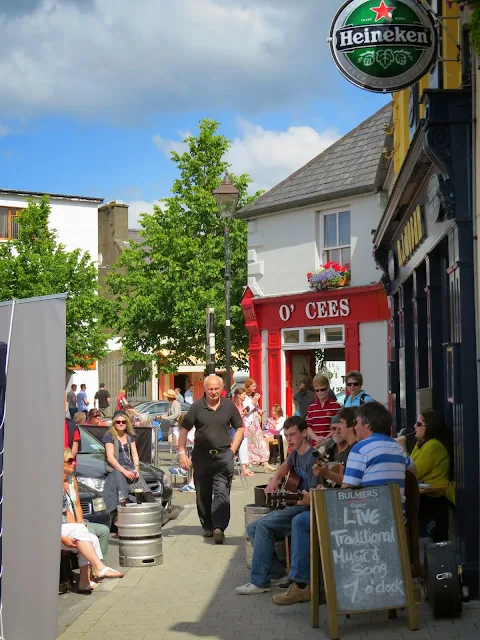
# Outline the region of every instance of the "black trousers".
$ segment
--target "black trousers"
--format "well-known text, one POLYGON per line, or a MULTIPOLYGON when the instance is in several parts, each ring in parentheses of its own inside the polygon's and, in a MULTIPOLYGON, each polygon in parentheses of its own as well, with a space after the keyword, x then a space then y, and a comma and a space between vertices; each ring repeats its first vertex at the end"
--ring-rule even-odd
POLYGON ((234 470, 234 457, 231 449, 214 454, 194 449, 192 455, 196 493, 197 512, 202 526, 204 530, 212 530, 218 528, 223 531, 227 528, 230 518, 230 493, 234 470))

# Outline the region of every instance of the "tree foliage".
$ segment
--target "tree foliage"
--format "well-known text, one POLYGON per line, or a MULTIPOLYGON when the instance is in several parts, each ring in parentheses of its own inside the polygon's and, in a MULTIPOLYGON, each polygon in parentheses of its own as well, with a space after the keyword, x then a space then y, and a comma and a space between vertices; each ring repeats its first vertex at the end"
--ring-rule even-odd
POLYGON ((18 238, 0 244, 0 301, 66 293, 66 363, 69 370, 78 367, 86 368, 106 353, 106 338, 99 320, 102 302, 97 296, 98 280, 97 268, 90 258, 88 252, 83 253, 79 248, 69 253, 62 244, 58 244, 56 232, 48 227, 50 211, 49 197, 45 196, 39 201, 29 200, 26 208, 18 211, 18 238))
MULTIPOLYGON (((218 133, 219 123, 206 119, 200 122, 198 135, 189 137, 184 141, 188 150, 181 154, 173 151, 170 156, 180 172, 171 189, 172 196, 163 200, 161 206, 154 206, 154 214, 141 214, 143 242, 133 244, 122 253, 115 270, 107 279, 108 288, 115 297, 109 323, 122 338, 126 363, 144 363, 145 378, 154 360, 162 371, 174 371, 190 357, 205 361, 205 311, 207 306, 214 306, 216 319, 217 366, 224 364, 225 289, 224 284, 224 221, 220 216, 212 191, 220 185, 229 164, 223 159, 231 142, 218 133)), ((247 230, 245 221, 230 219, 231 327, 232 365, 246 365, 247 336, 240 304, 247 277, 247 230)), ((260 195, 248 196, 247 189, 251 181, 247 175, 237 176, 230 174, 231 181, 240 191, 239 209, 260 195)))

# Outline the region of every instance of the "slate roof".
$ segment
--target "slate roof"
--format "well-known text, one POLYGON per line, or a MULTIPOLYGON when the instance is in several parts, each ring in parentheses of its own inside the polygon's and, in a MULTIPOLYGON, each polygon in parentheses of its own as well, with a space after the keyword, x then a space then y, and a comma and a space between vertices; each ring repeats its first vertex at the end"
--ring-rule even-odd
POLYGON ((383 147, 388 146, 384 126, 390 126, 392 117, 392 103, 389 103, 304 166, 251 204, 236 213, 236 217, 247 218, 309 204, 353 195, 378 191, 382 186, 389 163, 382 154, 383 147))

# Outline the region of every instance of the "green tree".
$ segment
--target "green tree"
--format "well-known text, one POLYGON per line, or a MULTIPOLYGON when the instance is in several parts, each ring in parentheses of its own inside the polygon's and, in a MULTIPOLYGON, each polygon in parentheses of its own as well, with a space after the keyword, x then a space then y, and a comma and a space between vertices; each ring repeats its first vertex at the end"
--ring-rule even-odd
POLYGON ((98 319, 102 314, 102 303, 97 294, 98 284, 97 269, 87 252, 83 253, 79 248, 69 253, 63 245, 58 243, 56 232, 48 227, 50 212, 49 198, 45 196, 39 201, 29 200, 26 208, 19 211, 18 218, 18 239, 10 240, 0 245, 0 301, 66 293, 66 362, 68 371, 78 366, 84 368, 105 355, 107 338, 98 319))
MULTIPOLYGON (((129 365, 144 363, 144 377, 149 377, 152 360, 156 362, 160 370, 172 372, 190 357, 205 361, 205 311, 207 306, 215 307, 216 325, 217 364, 225 363, 224 342, 225 304, 224 295, 224 220, 220 217, 212 191, 220 185, 229 164, 223 159, 231 142, 218 132, 219 123, 206 119, 200 122, 198 135, 189 137, 184 141, 189 149, 182 154, 172 151, 171 156, 179 171, 179 177, 174 181, 170 197, 163 200, 161 206, 154 206, 154 214, 141 214, 143 242, 133 244, 122 253, 115 270, 107 277, 107 286, 115 298, 109 323, 116 333, 123 336, 124 361, 129 365)), ((230 220, 231 327, 232 364, 239 367, 246 364, 248 343, 240 304, 247 277, 247 228, 244 220, 230 220)), ((249 196, 247 190, 251 180, 244 174, 238 177, 230 174, 231 181, 240 191, 239 209, 260 195, 249 196)))

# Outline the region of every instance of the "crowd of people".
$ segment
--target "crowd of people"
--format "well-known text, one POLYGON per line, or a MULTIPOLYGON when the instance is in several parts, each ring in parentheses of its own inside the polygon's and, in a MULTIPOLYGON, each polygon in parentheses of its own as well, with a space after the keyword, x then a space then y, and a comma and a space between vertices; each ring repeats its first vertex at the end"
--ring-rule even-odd
POLYGON ((313 380, 314 401, 307 407, 302 401, 311 390, 308 378, 302 385, 297 403, 300 415, 288 418, 283 426, 290 453, 266 487, 266 495, 277 490, 279 485, 292 469, 300 479, 301 498, 296 505, 273 511, 247 526, 247 535, 253 545, 253 555, 250 581, 235 590, 240 595, 252 595, 269 591, 276 585, 281 591, 272 597, 275 604, 281 606, 310 601, 310 489, 333 487, 352 488, 398 483, 403 503, 405 499, 406 472, 414 473, 420 485, 436 489, 420 496, 419 512, 420 534, 436 542, 448 539, 448 504, 454 505, 452 436, 443 419, 437 412, 429 409, 418 416, 414 427, 416 443, 409 455, 406 437, 392 438, 392 416, 388 410, 362 390, 363 380, 360 372, 354 371, 346 375, 347 387, 351 392, 342 408, 329 394, 328 380, 322 375, 317 375, 313 380), (275 551, 275 542, 291 535, 290 570, 288 576, 275 551), (319 464, 314 450, 319 447, 329 453, 319 464))
MULTIPOLYGON (((267 494, 273 492, 292 470, 297 474, 302 497, 296 505, 272 512, 249 525, 246 532, 254 548, 250 581, 236 589, 239 595, 249 595, 269 591, 273 585, 282 588, 272 599, 276 605, 286 605, 310 601, 310 489, 318 487, 363 487, 397 482, 403 501, 406 472, 415 473, 419 482, 438 489, 421 496, 419 514, 421 533, 438 542, 448 538, 448 504, 454 504, 452 437, 439 413, 429 409, 419 415, 414 426, 415 445, 409 448, 406 436, 392 437, 392 417, 389 411, 364 391, 362 373, 352 370, 346 377, 347 395, 344 406, 340 406, 324 373, 303 380, 295 397, 295 415, 285 419, 280 404, 272 405, 269 417, 264 419, 256 381, 250 378, 234 392, 233 402, 225 397, 222 379, 215 375, 205 377, 203 397, 192 403, 187 413, 181 411, 178 389, 169 389, 164 395, 170 406, 161 418, 171 423, 172 443, 178 453, 180 469, 190 474, 204 537, 213 537, 216 544, 223 544, 230 517, 230 492, 236 455, 245 476, 254 475, 249 466, 257 465, 273 475, 265 490, 267 494), (275 552, 275 541, 291 535, 291 558, 289 576, 275 552), (281 446, 287 456, 277 469, 269 465, 276 461, 281 446), (321 463, 315 453, 320 448, 322 452, 321 463)), ((65 423, 64 512, 62 523, 62 548, 79 552, 80 589, 86 592, 96 588, 95 575, 98 579, 122 576, 103 564, 108 545, 109 529, 100 525, 84 526, 76 482, 72 474, 80 438, 67 419, 65 423)), ((105 507, 113 514, 118 505, 135 499, 135 490, 141 489, 147 502, 155 500, 140 475, 134 427, 125 392, 121 390, 116 400, 117 409, 104 438, 107 475, 104 492, 105 507)), ((73 396, 68 397, 68 410, 76 423, 102 424, 102 405, 110 405, 109 391, 96 397, 93 409, 80 410, 82 406, 89 407, 84 384, 78 394, 72 385, 76 409, 73 413, 73 396)))

